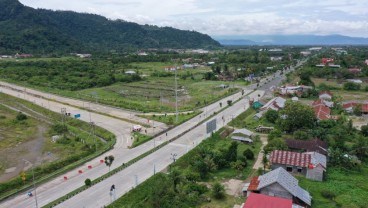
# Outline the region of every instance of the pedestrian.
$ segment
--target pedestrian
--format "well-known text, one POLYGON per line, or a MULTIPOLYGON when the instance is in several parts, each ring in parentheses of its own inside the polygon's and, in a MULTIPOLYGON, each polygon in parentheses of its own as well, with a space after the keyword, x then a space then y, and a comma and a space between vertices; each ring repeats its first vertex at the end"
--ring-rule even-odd
POLYGON ((166 136, 168 136, 168 133, 166 131, 166 136))

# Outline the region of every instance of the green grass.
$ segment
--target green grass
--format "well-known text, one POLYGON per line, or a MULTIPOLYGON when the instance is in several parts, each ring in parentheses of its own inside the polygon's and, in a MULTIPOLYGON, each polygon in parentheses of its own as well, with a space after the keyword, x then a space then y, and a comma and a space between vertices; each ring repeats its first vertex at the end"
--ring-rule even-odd
MULTIPOLYGON (((69 131, 66 135, 69 139, 63 139, 56 143, 51 142, 51 140, 47 139, 42 148, 42 153, 50 152, 59 159, 51 163, 46 163, 41 166, 35 168, 36 181, 40 182, 44 182, 64 172, 72 169, 93 158, 111 148, 115 142, 115 136, 106 130, 99 127, 95 128, 96 135, 103 138, 107 143, 103 143, 98 139, 96 139, 97 147, 98 152, 95 152, 95 139, 88 133, 92 130, 89 124, 76 119, 68 118, 66 121, 69 131)), ((57 123, 61 118, 60 114, 55 113, 29 102, 1 93, 0 94, 0 99, 4 104, 21 109, 39 119, 45 116, 48 121, 52 123, 57 123)), ((0 199, 3 199, 17 192, 17 190, 22 191, 28 188, 31 183, 30 177, 29 177, 24 185, 17 177, 7 182, 0 184, 0 199)), ((6 122, 7 119, 13 120, 11 113, 12 111, 5 109, 7 114, 5 117, 1 117, 0 122, 6 122)), ((50 137, 56 134, 50 130, 44 135, 48 138, 52 138, 50 137)), ((27 129, 24 133, 26 133, 25 142, 32 134, 27 129)), ((12 129, 17 130, 14 126, 20 124, 10 122, 12 129)), ((34 119, 30 118, 27 121, 27 125, 31 125, 34 119)), ((0 108, 4 112, 4 108, 0 104, 0 108)), ((35 125, 40 123, 35 121, 35 125)), ((21 129, 26 129, 23 125, 21 129)), ((29 171, 27 171, 27 175, 29 176, 29 171)), ((1 125, 1 128, 6 125, 1 125)))
POLYGON ((176 115, 138 115, 141 117, 167 124, 168 125, 178 125, 183 123, 187 121, 200 114, 202 112, 196 111, 195 112, 183 113, 179 113, 178 116, 178 122, 176 122, 176 115))
POLYGON ((326 181, 320 182, 312 181, 307 179, 303 177, 299 177, 299 185, 304 188, 311 193, 313 198, 312 203, 312 208, 333 208, 337 207, 346 208, 367 208, 368 186, 367 182, 368 168, 366 165, 362 168, 361 172, 357 172, 345 170, 341 170, 334 168, 328 168, 327 177, 326 181), (332 199, 327 199, 323 197, 321 193, 323 191, 327 191, 332 193, 336 196, 332 199))
POLYGON ((132 145, 133 148, 138 146, 152 139, 152 136, 150 136, 136 132, 134 132, 133 135, 134 141, 132 145))
POLYGON ((1 140, 0 145, 0 150, 13 147, 20 143, 22 143, 30 140, 37 134, 39 122, 31 117, 28 117, 28 119, 23 121, 16 121, 17 112, 4 106, 0 104, 0 136, 1 140))
POLYGON ((230 126, 234 126, 236 128, 245 128, 251 131, 255 131, 256 128, 260 125, 264 126, 271 127, 275 126, 275 124, 268 122, 264 116, 260 119, 254 119, 254 115, 258 112, 252 108, 249 108, 248 110, 239 115, 239 116, 229 123, 230 126))
MULTIPOLYGON (((22 80, 6 74, 2 75, 2 80, 38 90, 49 92, 60 95, 85 100, 91 102, 97 102, 118 107, 144 112, 175 112, 175 85, 173 73, 169 73, 167 77, 161 77, 153 76, 157 71, 165 73, 164 67, 173 63, 150 63, 133 63, 114 67, 114 73, 120 74, 128 70, 134 70, 138 72, 142 75, 148 75, 141 81, 136 81, 128 83, 115 82, 114 84, 108 86, 83 89, 78 87, 75 91, 66 90, 65 86, 63 87, 58 86, 66 84, 57 79, 58 85, 53 86, 52 79, 47 85, 47 81, 37 81, 25 79, 27 81, 19 81, 22 80)), ((179 111, 188 111, 199 108, 232 94, 235 90, 231 88, 224 89, 218 88, 222 84, 226 84, 230 86, 244 86, 248 84, 245 81, 239 80, 231 82, 223 81, 209 81, 203 80, 203 74, 211 69, 207 67, 195 69, 178 70, 178 101, 179 111)), ((95 62, 91 61, 82 62, 83 60, 74 59, 70 59, 79 64, 83 63, 89 66, 95 62)), ((73 71, 74 75, 67 81, 83 79, 77 76, 79 71, 73 71)), ((18 74, 23 71, 24 65, 13 66, 18 74)), ((109 62, 97 61, 98 66, 107 66, 111 67, 109 62)), ((69 58, 57 59, 68 63, 69 58)), ((35 59, 28 62, 32 62, 40 60, 46 61, 42 59, 35 59)), ((45 59, 51 61, 55 59, 45 59)), ((27 62, 27 60, 22 60, 22 62, 27 62)), ((83 70, 79 73, 84 74, 83 70)), ((42 75, 43 79, 47 79, 42 75)), ((89 103, 85 103, 86 107, 89 103)), ((36 69, 38 68, 32 65, 36 69)))

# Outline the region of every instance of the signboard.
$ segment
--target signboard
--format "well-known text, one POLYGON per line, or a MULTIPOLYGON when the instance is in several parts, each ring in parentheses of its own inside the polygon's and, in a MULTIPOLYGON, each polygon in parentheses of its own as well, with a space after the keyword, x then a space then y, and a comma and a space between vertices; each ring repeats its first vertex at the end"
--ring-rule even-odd
POLYGON ((210 133, 214 132, 216 130, 216 126, 217 122, 216 124, 216 119, 214 119, 206 123, 207 130, 207 134, 210 133))
POLYGON ((80 118, 81 116, 81 114, 78 114, 74 115, 74 118, 80 118))

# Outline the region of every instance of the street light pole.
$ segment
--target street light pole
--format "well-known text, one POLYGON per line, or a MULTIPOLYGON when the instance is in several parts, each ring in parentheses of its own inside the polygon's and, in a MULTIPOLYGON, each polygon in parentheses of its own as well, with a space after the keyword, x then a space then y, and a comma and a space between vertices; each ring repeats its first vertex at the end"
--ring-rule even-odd
POLYGON ((32 172, 33 180, 32 178, 33 184, 33 186, 35 197, 36 208, 38 208, 38 203, 37 198, 36 187, 35 183, 34 170, 33 164, 29 161, 25 159, 22 160, 30 164, 32 164, 32 172))
POLYGON ((175 90, 176 104, 176 123, 178 123, 178 104, 177 89, 177 67, 175 64, 175 90))

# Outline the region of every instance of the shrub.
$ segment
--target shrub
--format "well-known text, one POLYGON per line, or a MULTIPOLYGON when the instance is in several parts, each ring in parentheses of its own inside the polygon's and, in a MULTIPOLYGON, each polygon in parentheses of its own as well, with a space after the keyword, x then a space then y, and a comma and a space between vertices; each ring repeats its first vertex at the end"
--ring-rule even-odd
POLYGON ((321 194, 324 198, 332 200, 332 199, 336 197, 336 195, 332 192, 328 190, 323 190, 322 189, 321 194))
POLYGON ((23 121, 28 119, 27 115, 26 115, 21 112, 19 112, 16 117, 16 120, 19 121, 23 121))
POLYGON ((354 83, 350 82, 348 82, 344 84, 343 87, 344 90, 348 90, 351 91, 356 90, 360 90, 361 85, 359 84, 354 83))
POLYGON ((212 193, 213 197, 217 199, 221 199, 224 198, 225 194, 225 189, 223 185, 218 182, 215 182, 212 187, 212 193))
POLYGON ((254 154, 250 149, 246 149, 245 151, 244 149, 243 156, 245 157, 249 160, 253 160, 254 158, 254 154))
POLYGON ((298 130, 294 132, 293 135, 295 139, 302 140, 308 140, 309 138, 309 136, 307 132, 299 130, 298 130))
POLYGON ((52 127, 52 131, 56 133, 57 134, 62 134, 68 132, 68 130, 67 126, 60 123, 56 123, 58 124, 54 124, 52 127))
POLYGON ((91 186, 92 184, 92 183, 91 179, 87 178, 85 181, 85 185, 87 186, 91 186))
POLYGON ((276 121, 279 117, 279 115, 277 111, 271 109, 266 112, 265 116, 267 120, 268 121, 272 123, 275 123, 276 121))

